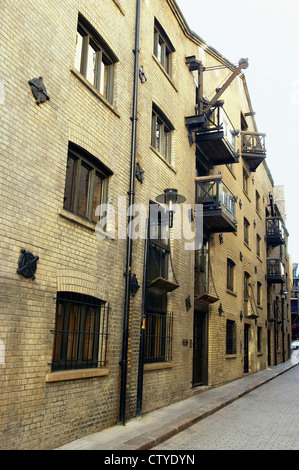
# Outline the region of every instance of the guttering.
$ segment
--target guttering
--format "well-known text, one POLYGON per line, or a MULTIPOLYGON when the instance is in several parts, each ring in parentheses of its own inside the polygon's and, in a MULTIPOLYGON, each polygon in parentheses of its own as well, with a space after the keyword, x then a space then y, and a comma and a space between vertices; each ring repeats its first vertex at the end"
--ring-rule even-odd
MULTIPOLYGON (((131 270, 132 262, 132 240, 133 224, 131 222, 133 218, 130 210, 128 217, 128 227, 127 240, 126 261, 125 284, 125 299, 123 325, 123 334, 122 357, 120 362, 121 368, 120 412, 120 423, 125 424, 126 389, 127 385, 127 365, 128 345, 129 323, 130 297, 131 270)), ((140 54, 139 43, 140 45, 140 18, 141 0, 136 0, 136 15, 135 38, 135 47, 134 51, 135 56, 134 71, 133 104, 132 116, 131 153, 130 184, 130 188, 128 193, 129 197, 129 208, 133 207, 135 196, 135 176, 136 154, 137 117, 138 99, 139 58, 140 54)))

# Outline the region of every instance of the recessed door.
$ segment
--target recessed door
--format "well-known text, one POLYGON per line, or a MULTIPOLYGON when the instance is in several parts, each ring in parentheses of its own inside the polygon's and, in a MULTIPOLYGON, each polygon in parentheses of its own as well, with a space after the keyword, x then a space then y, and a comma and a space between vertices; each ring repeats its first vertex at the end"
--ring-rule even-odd
POLYGON ((249 331, 250 325, 246 324, 244 324, 244 373, 248 373, 249 371, 249 331))
POLYGON ((207 384, 207 314, 194 310, 194 323, 193 346, 193 386, 202 385, 207 384))

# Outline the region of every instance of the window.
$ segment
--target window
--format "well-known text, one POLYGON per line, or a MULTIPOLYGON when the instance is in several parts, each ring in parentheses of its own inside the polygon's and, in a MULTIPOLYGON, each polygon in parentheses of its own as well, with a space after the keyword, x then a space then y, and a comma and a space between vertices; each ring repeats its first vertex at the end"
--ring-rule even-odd
POLYGON ((249 244, 249 229, 250 225, 247 219, 244 216, 244 241, 248 246, 249 244))
POLYGON ((261 199, 258 191, 256 191, 256 210, 260 215, 261 207, 261 199))
POLYGON ((172 313, 151 309, 147 309, 146 314, 146 327, 145 336, 144 359, 145 363, 162 362, 172 361, 172 328, 173 318, 172 313))
POLYGON ((147 363, 170 361, 172 352, 172 313, 167 312, 167 291, 171 288, 171 284, 168 280, 168 266, 170 254, 168 219, 168 213, 164 208, 157 204, 150 204, 149 239, 148 245, 147 268, 147 283, 145 307, 146 321, 144 359, 147 363))
POLYGON ((235 264, 231 259, 227 259, 227 289, 232 292, 234 291, 234 280, 235 268, 235 264))
POLYGON ((172 74, 172 53, 175 51, 170 41, 165 32, 157 20, 155 20, 154 35, 154 54, 155 56, 161 64, 170 77, 172 74))
POLYGON ((75 63, 75 67, 108 101, 112 103, 113 99, 114 63, 118 60, 112 52, 94 29, 80 14, 77 31, 76 48, 75 63))
POLYGON ((152 136, 151 143, 152 147, 156 149, 165 159, 169 163, 171 163, 171 133, 174 128, 167 118, 164 116, 160 110, 153 105, 152 116, 152 136))
POLYGON ((260 257, 261 255, 261 238, 258 233, 256 236, 256 242, 257 256, 260 257))
POLYGON ((260 352, 262 351, 262 327, 257 327, 257 351, 260 352))
POLYGON ((247 172, 244 167, 243 170, 243 188, 244 192, 248 195, 249 189, 249 177, 247 172))
POLYGON ((164 279, 168 279, 168 262, 170 249, 169 244, 169 235, 167 211, 164 208, 157 204, 151 204, 150 215, 150 230, 149 253, 147 273, 147 277, 149 281, 160 277, 164 279))
POLYGON ((87 152, 71 143, 69 149, 67 163, 65 188, 64 199, 64 208, 90 221, 96 222, 99 219, 95 215, 96 208, 99 204, 107 202, 108 178, 112 173, 94 157, 87 152))
POLYGON ((57 298, 56 317, 54 335, 54 345, 53 354, 52 371, 75 369, 102 367, 106 365, 106 351, 108 332, 108 318, 109 308, 99 299, 86 295, 68 292, 58 292, 57 298))
POLYGON ((236 326, 234 321, 228 320, 227 319, 226 326, 226 354, 236 354, 236 326))
POLYGON ((258 280, 257 285, 257 305, 260 306, 262 305, 262 285, 258 280))

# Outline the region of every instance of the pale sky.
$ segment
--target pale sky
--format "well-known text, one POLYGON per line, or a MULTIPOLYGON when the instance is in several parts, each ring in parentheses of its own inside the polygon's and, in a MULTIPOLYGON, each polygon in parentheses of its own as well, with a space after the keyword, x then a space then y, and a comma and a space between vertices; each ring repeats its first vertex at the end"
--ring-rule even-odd
POLYGON ((299 0, 214 0, 210 1, 196 0, 175 0, 191 30, 230 61, 237 64, 240 58, 249 58, 249 67, 244 71, 259 133, 266 133, 267 162, 276 186, 284 185, 287 217, 286 223, 289 234, 289 251, 292 262, 299 262, 299 99, 299 0))

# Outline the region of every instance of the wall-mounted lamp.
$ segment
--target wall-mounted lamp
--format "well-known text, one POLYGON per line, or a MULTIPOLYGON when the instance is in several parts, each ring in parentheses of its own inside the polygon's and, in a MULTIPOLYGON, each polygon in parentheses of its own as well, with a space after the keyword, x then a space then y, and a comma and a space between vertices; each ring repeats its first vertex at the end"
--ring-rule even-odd
POLYGON ((169 228, 173 228, 173 215, 174 211, 173 206, 177 204, 183 203, 186 199, 185 197, 179 194, 177 190, 172 188, 164 189, 164 193, 156 197, 156 201, 159 203, 165 204, 167 207, 169 214, 169 228))
POLYGON ((285 299, 288 294, 288 291, 281 291, 280 294, 281 294, 281 298, 284 299, 285 299))

